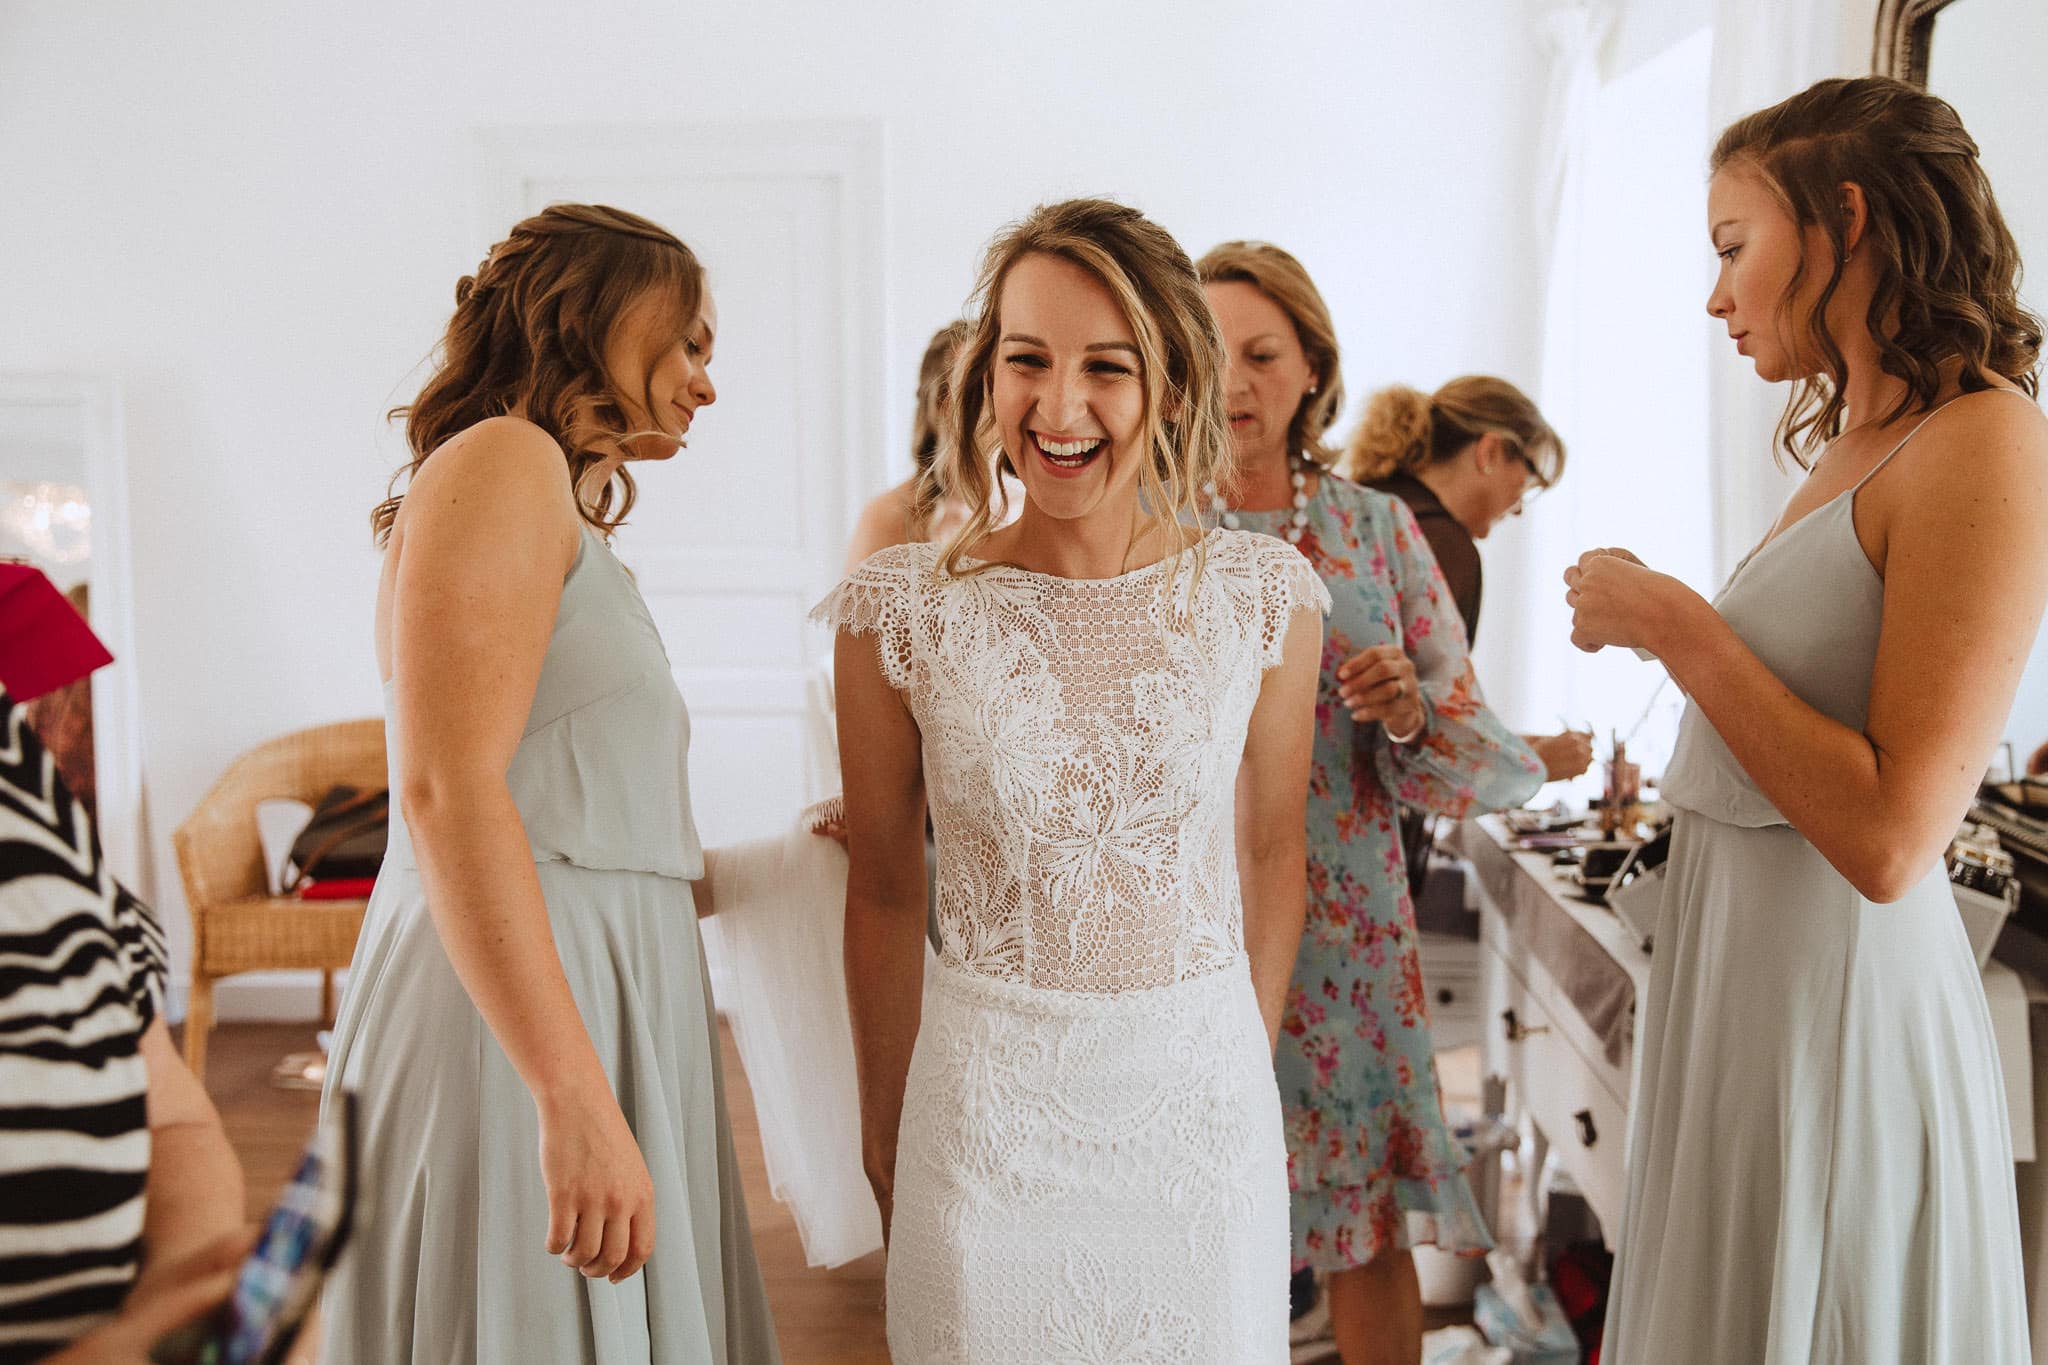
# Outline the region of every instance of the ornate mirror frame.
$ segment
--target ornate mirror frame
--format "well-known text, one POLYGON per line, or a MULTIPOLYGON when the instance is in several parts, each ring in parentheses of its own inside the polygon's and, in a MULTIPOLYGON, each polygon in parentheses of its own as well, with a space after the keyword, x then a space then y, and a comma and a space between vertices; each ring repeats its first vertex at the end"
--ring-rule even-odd
POLYGON ((1928 81, 1930 47, 1935 19, 1954 0, 1879 0, 1872 54, 1872 69, 1875 74, 1895 77, 1925 89, 1928 81))

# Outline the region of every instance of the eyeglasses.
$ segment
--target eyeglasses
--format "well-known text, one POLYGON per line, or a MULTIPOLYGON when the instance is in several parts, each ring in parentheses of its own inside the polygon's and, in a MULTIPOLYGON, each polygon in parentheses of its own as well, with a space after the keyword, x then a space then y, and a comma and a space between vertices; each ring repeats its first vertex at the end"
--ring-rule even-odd
POLYGON ((1535 491, 1547 491, 1551 486, 1549 481, 1526 452, 1518 446, 1513 449, 1514 458, 1520 462, 1526 471, 1528 482, 1535 491))

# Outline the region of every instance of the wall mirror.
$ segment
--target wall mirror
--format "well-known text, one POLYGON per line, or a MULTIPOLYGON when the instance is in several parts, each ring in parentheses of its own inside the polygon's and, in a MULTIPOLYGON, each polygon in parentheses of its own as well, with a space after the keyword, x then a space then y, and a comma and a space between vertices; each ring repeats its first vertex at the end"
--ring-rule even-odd
POLYGON ((51 750, 68 784, 93 808, 114 876, 147 898, 153 889, 143 884, 144 821, 126 499, 126 466, 118 385, 108 377, 0 373, 0 555, 24 559, 42 570, 77 606, 115 657, 115 664, 32 703, 31 719, 51 750))

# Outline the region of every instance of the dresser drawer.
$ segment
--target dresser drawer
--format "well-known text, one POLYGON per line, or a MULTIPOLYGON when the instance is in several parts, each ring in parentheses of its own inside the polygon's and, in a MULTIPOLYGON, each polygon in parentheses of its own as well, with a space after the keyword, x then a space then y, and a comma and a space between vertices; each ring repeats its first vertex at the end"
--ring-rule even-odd
POLYGON ((1487 1017, 1481 978, 1477 973, 1434 973, 1425 965, 1424 972, 1425 995, 1433 1048, 1439 1052, 1481 1043, 1487 1017))
POLYGON ((1502 971, 1496 979, 1502 1005, 1498 1015, 1487 1023, 1489 1065, 1509 1080, 1510 1104, 1526 1111, 1548 1140, 1551 1150, 1579 1186, 1611 1245, 1619 1233, 1626 1193, 1627 1116, 1591 1067, 1556 1024, 1550 1010, 1510 971, 1502 971))
MULTIPOLYGON (((1419 962, 1433 1028, 1444 1017, 1477 1019, 1483 1011, 1481 946, 1478 940, 1423 934, 1419 938, 1419 962)), ((1438 1047, 1457 1045, 1438 1040, 1438 1047)))

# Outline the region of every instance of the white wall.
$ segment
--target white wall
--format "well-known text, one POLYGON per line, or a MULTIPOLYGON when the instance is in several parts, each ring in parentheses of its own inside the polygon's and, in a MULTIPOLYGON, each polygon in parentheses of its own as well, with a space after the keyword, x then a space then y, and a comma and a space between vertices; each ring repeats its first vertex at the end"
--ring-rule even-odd
POLYGON ((475 130, 489 125, 819 119, 878 120, 889 141, 885 275, 889 450, 905 444, 909 380, 926 334, 959 308, 981 245, 999 224, 1047 198, 1108 191, 1146 208, 1196 252, 1224 236, 1270 236, 1304 257, 1338 314, 1353 395, 1395 378, 1427 386, 1469 369, 1535 382, 1528 158, 1536 67, 1523 0, 1465 0, 1457 6, 1212 4, 838 5, 781 0, 686 3, 216 3, 200 6, 17 0, 0 10, 0 317, 0 367, 114 372, 128 395, 136 605, 155 885, 181 961, 185 936, 168 834, 236 753, 281 731, 377 708, 369 625, 375 562, 365 520, 400 452, 379 414, 411 394, 452 292, 504 224, 480 224, 475 130))

